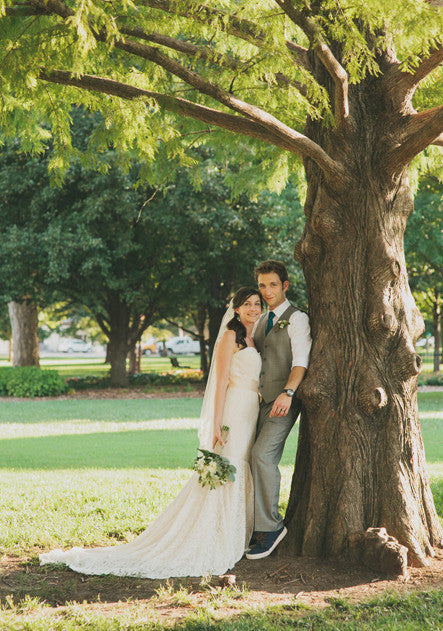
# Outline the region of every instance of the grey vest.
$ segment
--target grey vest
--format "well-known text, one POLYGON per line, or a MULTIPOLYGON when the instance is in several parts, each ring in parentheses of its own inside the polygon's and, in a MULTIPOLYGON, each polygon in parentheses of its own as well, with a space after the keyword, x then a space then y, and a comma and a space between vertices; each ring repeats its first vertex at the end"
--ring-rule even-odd
MULTIPOLYGON (((274 401, 281 392, 285 386, 292 367, 292 350, 287 326, 280 328, 275 323, 268 335, 264 335, 267 323, 267 315, 260 319, 254 335, 254 341, 257 348, 261 355, 262 361, 262 366, 259 379, 259 390, 263 400, 267 403, 274 401)), ((297 309, 290 305, 277 321, 288 320, 297 309)))

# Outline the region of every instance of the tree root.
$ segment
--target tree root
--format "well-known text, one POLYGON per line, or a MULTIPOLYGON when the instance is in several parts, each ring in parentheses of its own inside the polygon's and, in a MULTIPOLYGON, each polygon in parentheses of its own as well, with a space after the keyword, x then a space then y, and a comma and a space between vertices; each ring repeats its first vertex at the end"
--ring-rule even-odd
POLYGON ((349 549, 352 560, 357 563, 360 562, 374 570, 384 575, 402 577, 407 578, 408 574, 407 567, 407 557, 408 549, 402 545, 393 537, 388 535, 385 528, 368 528, 364 533, 354 533, 349 536, 349 549))

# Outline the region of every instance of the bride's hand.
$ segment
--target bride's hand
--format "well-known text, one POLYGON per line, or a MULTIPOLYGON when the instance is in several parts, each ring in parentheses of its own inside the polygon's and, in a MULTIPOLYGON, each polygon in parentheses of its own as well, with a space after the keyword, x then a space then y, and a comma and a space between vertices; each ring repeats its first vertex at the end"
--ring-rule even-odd
POLYGON ((214 428, 214 435, 212 448, 214 449, 218 441, 223 448, 225 445, 225 443, 222 438, 222 428, 220 424, 216 424, 214 428))

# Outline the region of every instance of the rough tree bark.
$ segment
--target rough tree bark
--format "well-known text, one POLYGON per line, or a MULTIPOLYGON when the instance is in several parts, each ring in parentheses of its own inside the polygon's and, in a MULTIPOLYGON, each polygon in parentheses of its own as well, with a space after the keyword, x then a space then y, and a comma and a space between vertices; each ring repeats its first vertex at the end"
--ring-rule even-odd
MULTIPOLYGON (((409 288, 404 255, 403 236, 407 220, 413 209, 413 198, 408 185, 407 166, 388 159, 397 139, 392 113, 392 101, 381 79, 372 78, 352 88, 350 96, 352 127, 347 126, 346 135, 339 129, 328 131, 312 122, 307 133, 344 164, 351 178, 349 183, 338 183, 335 189, 327 185, 318 167, 309 160, 305 161, 308 185, 305 232, 295 248, 295 256, 302 264, 308 287, 313 344, 309 370, 299 390, 305 411, 302 415, 296 465, 286 520, 289 530, 286 546, 295 554, 341 556, 348 553, 349 537, 370 527, 382 527, 409 550, 408 563, 423 565, 435 546, 442 545, 442 530, 437 517, 429 484, 417 408, 417 378, 422 362, 414 349, 414 343, 423 330, 423 319, 415 304, 409 288)), ((399 124, 403 112, 397 112, 399 124)), ((333 90, 324 76, 323 82, 333 90)))
POLYGON ((205 377, 208 375, 209 366, 208 365, 208 359, 206 347, 205 328, 206 330, 207 305, 200 303, 197 306, 197 315, 195 319, 195 323, 197 328, 199 342, 200 344, 200 369, 203 373, 205 377))
POLYGON ((142 352, 140 343, 137 343, 129 349, 128 354, 129 365, 128 370, 129 375, 139 374, 141 371, 141 358, 142 352))
POLYGON ((129 349, 128 338, 128 334, 130 319, 130 311, 128 306, 115 297, 114 299, 110 298, 108 307, 109 321, 109 329, 108 334, 109 340, 108 347, 108 351, 110 363, 110 385, 116 387, 123 387, 129 384, 128 376, 126 366, 126 361, 129 349))
POLYGON ((13 301, 8 303, 8 307, 12 333, 12 360, 13 366, 35 366, 39 367, 39 349, 38 326, 38 313, 36 305, 30 302, 17 302, 13 301))

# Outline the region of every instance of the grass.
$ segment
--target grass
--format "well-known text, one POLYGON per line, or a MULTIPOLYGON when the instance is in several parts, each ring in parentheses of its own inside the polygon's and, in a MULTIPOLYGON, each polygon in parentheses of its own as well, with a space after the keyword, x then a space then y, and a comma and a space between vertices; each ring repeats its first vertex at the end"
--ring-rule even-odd
MULTIPOLYGON (((196 430, 201 399, 171 399, 89 400, 54 400, 4 401, 0 409, 0 552, 35 559, 35 550, 62 546, 111 544, 130 540, 145 528, 173 499, 188 479, 197 444, 196 430)), ((290 605, 252 610, 242 604, 245 594, 238 590, 209 591, 204 604, 195 601, 192 590, 165 585, 150 602, 114 603, 119 614, 104 615, 78 603, 54 610, 35 598, 8 599, 0 609, 0 629, 73 631, 79 629, 140 631, 172 628, 185 631, 209 629, 243 631, 293 629, 369 629, 442 629, 441 591, 406 596, 390 595, 355 606, 336 598, 325 611, 308 611, 294 598, 290 605), (166 623, 157 619, 155 602, 165 606, 183 607, 185 619, 166 623), (230 618, 219 619, 222 608, 230 609, 230 618)), ((438 513, 443 517, 443 392, 419 393, 419 408, 431 482, 438 513)), ((282 460, 282 509, 287 504, 297 438, 296 428, 287 441, 282 460)), ((41 593, 63 593, 63 600, 69 601, 70 586, 68 574, 65 583, 52 584, 50 573, 41 593)))
MULTIPOLYGON (((127 540, 145 528, 174 497, 187 480, 197 447, 196 429, 202 399, 188 399, 72 400, 47 400, 5 401, 0 409, 0 551, 12 550, 22 553, 29 552, 34 546, 49 547, 56 545, 94 544, 127 540)), ((438 511, 443 515, 443 453, 442 392, 419 393, 419 402, 423 434, 432 486, 438 511)), ((298 431, 297 426, 287 440, 282 460, 282 486, 281 503, 284 510, 289 494, 293 463, 296 450, 298 431)))
MULTIPOLYGON (((62 612, 56 612, 37 599, 25 599, 16 603, 11 598, 0 611, 0 630, 33 631, 143 631, 158 631, 166 629, 177 631, 322 631, 420 631, 441 629, 443 624, 442 590, 402 595, 391 593, 354 605, 341 598, 330 599, 330 607, 312 612, 295 599, 287 605, 264 608, 238 608, 235 601, 243 596, 236 590, 227 589, 211 595, 208 607, 198 606, 183 620, 164 622, 157 618, 154 600, 146 606, 128 602, 123 614, 106 616, 91 612, 76 602, 62 608, 62 612), (228 619, 219 619, 216 609, 220 606, 231 606, 234 610, 228 619)), ((186 589, 170 592, 166 587, 165 593, 158 594, 158 601, 190 610, 194 599, 186 589)))
MULTIPOLYGON (((109 372, 110 365, 105 363, 104 359, 83 357, 81 358, 43 358, 40 362, 42 368, 57 370, 64 378, 96 375, 101 375, 103 376, 109 372)), ((169 358, 155 357, 143 357, 141 361, 141 366, 142 372, 163 372, 171 370, 172 366, 169 358)), ((179 366, 184 366, 194 369, 200 369, 200 356, 187 356, 178 358, 179 366)))

